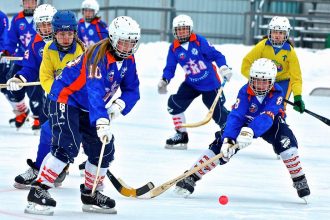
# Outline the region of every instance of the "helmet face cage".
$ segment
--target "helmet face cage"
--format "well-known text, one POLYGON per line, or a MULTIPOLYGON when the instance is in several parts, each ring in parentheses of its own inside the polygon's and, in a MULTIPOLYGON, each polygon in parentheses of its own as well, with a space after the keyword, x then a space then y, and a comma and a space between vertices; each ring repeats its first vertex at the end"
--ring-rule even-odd
POLYGON ((275 82, 275 80, 277 72, 277 68, 275 64, 270 60, 265 58, 261 58, 261 59, 256 60, 252 65, 250 70, 249 85, 257 97, 258 96, 265 96, 272 88, 275 82))
POLYGON ((32 16, 34 14, 34 10, 35 10, 38 4, 38 1, 36 0, 22 0, 23 12, 25 16, 32 16))
POLYGON ((54 7, 48 4, 44 4, 39 6, 35 9, 33 18, 36 28, 36 30, 41 37, 42 37, 45 42, 47 42, 53 39, 53 32, 51 23, 54 15, 57 11, 54 7))
MULTIPOLYGON (((54 16, 52 21, 53 37, 54 41, 56 44, 57 48, 61 51, 65 52, 69 51, 72 47, 74 43, 77 31, 77 26, 78 26, 75 14, 71 11, 68 11, 64 10, 65 11, 57 11, 54 16), (55 36, 59 32, 69 32, 67 31, 74 32, 73 40, 71 44, 69 45, 61 45, 57 40, 55 36)), ((70 38, 69 33, 67 33, 68 37, 70 38)))
POLYGON ((269 40, 275 48, 276 47, 281 48, 288 39, 291 26, 288 19, 285 17, 281 17, 275 16, 277 17, 273 17, 268 26, 268 38, 269 40), (283 39, 275 39, 278 37, 272 36, 272 34, 280 35, 284 35, 283 39))
POLYGON ((193 22, 191 18, 189 16, 185 15, 179 15, 173 19, 173 29, 172 29, 174 37, 181 43, 183 43, 189 41, 190 35, 192 34, 193 28, 193 22))
POLYGON ((82 12, 83 15, 86 22, 91 22, 96 16, 99 10, 99 5, 97 1, 95 0, 87 0, 83 1, 81 6, 82 12), (86 17, 85 12, 87 10, 93 10, 94 12, 93 16, 89 17, 86 17))
POLYGON ((140 38, 140 28, 137 22, 131 18, 127 16, 121 16, 114 19, 109 26, 109 34, 110 42, 117 56, 124 59, 128 57, 136 52, 138 48, 138 42, 140 38))

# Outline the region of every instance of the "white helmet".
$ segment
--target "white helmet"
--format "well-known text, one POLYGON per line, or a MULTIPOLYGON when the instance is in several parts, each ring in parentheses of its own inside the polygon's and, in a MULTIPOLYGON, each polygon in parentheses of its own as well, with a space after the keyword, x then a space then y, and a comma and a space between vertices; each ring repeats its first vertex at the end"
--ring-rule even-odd
POLYGON ((85 0, 82 2, 81 9, 90 9, 94 10, 96 16, 97 12, 98 14, 99 9, 99 5, 97 1, 95 0, 85 0))
POLYGON ((276 16, 272 18, 268 26, 268 38, 274 47, 279 47, 280 49, 283 45, 288 39, 290 30, 291 30, 291 26, 288 19, 289 18, 276 16), (283 41, 280 41, 278 42, 273 39, 272 40, 271 32, 274 31, 285 31, 285 37, 283 41))
POLYGON ((42 4, 35 9, 33 17, 34 23, 35 23, 37 32, 42 36, 43 40, 47 42, 48 41, 52 39, 52 31, 49 33, 45 34, 40 31, 39 24, 45 22, 45 23, 49 23, 50 30, 52 30, 52 28, 51 23, 54 15, 57 11, 52 5, 46 4, 42 4))
POLYGON ((250 71, 249 84, 256 96, 262 96, 267 94, 272 88, 275 82, 275 80, 277 73, 277 68, 275 64, 272 60, 265 58, 260 58, 253 62, 252 67, 251 65, 250 71))
POLYGON ((135 53, 138 47, 138 42, 140 38, 141 31, 138 23, 130 17, 126 16, 121 16, 114 19, 109 26, 109 36, 111 44, 117 56, 122 58, 126 58, 131 55, 135 53))
POLYGON ((181 43, 186 42, 188 41, 193 30, 193 22, 190 16, 186 15, 177 15, 173 20, 173 25, 172 29, 174 37, 180 41, 181 43), (184 28, 185 32, 183 35, 179 36, 178 37, 177 31, 176 33, 177 28, 184 28))

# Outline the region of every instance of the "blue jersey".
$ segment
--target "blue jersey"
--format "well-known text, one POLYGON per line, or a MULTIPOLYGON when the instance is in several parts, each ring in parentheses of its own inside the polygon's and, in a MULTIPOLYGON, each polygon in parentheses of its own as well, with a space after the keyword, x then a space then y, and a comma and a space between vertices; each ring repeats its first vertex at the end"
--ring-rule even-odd
MULTIPOLYGON (((5 45, 5 50, 6 50, 12 55, 14 55, 18 57, 23 57, 26 50, 33 37, 36 33, 33 22, 32 17, 25 17, 23 12, 19 12, 18 14, 13 17, 11 23, 10 27, 8 31, 8 39, 5 45), (16 51, 17 48, 17 53, 16 51)), ((21 65, 21 61, 15 61, 16 64, 21 65)))
POLYGON ((0 12, 0 51, 4 50, 4 42, 6 42, 8 29, 8 25, 9 25, 8 21, 8 17, 1 11, 0 12))
POLYGON ((226 65, 226 61, 225 57, 222 53, 218 51, 211 45, 208 42, 205 38, 201 36, 196 34, 192 34, 189 41, 189 45, 188 50, 182 47, 178 40, 175 40, 170 46, 168 53, 166 66, 163 71, 163 77, 169 82, 174 76, 177 64, 179 63, 182 67, 186 75, 185 82, 189 85, 195 89, 199 91, 209 91, 220 88, 221 83, 220 79, 217 73, 216 68, 212 63, 214 60, 219 68, 220 66, 226 65))
POLYGON ((28 81, 26 82, 31 82, 38 81, 39 79, 39 71, 42 59, 43 50, 46 43, 43 41, 42 37, 38 34, 36 34, 32 41, 29 45, 27 50, 25 52, 24 59, 23 57, 22 64, 22 69, 16 73, 19 75, 21 75, 28 81))
POLYGON ((105 38, 108 38, 108 31, 106 23, 102 21, 98 18, 94 19, 89 23, 86 23, 83 18, 79 20, 78 25, 78 35, 79 39, 81 39, 87 47, 88 47, 96 43, 105 38))
MULTIPOLYGON (((114 57, 108 52, 107 52, 103 59, 99 62, 94 75, 89 72, 91 65, 87 64, 87 60, 85 54, 68 63, 67 67, 63 69, 62 74, 57 77, 52 86, 48 97, 52 100, 74 106, 90 112, 89 113, 91 124, 95 126, 97 118, 109 118, 105 105, 112 97, 120 86, 121 94, 120 98, 124 101, 126 105, 122 112, 125 116, 133 107, 140 98, 139 87, 139 81, 136 70, 135 60, 133 56, 123 60, 122 65, 118 66, 114 57)), ((99 49, 99 48, 98 46, 95 50, 94 56, 99 49)))
POLYGON ((281 113, 284 119, 285 116, 283 102, 283 93, 281 87, 275 82, 274 86, 261 103, 257 99, 253 91, 248 84, 244 85, 240 90, 238 94, 237 100, 232 110, 228 116, 225 129, 224 131, 223 138, 229 138, 235 140, 239 134, 242 127, 247 126, 251 128, 254 132, 254 138, 260 137, 262 135, 271 127, 273 123, 274 117, 280 113, 281 113))

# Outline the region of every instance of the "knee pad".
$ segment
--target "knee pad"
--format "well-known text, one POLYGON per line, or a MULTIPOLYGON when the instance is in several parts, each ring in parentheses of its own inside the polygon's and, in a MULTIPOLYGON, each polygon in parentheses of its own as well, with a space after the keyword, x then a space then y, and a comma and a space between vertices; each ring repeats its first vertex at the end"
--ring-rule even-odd
POLYGON ((173 95, 171 95, 168 100, 168 105, 167 109, 170 114, 173 115, 179 114, 185 111, 186 109, 181 107, 176 103, 175 102, 173 98, 173 95))

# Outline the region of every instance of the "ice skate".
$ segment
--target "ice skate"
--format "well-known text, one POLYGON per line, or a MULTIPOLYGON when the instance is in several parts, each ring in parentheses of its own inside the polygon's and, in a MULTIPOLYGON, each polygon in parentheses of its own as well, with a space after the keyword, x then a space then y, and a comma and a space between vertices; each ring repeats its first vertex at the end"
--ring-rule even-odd
POLYGON ((304 175, 294 178, 293 179, 293 187, 296 188, 298 195, 298 196, 304 200, 307 205, 307 199, 310 194, 310 190, 308 184, 307 185, 307 180, 305 176, 306 175, 304 175))
POLYGON ((45 185, 35 182, 32 186, 29 193, 27 198, 28 200, 28 204, 24 211, 24 212, 29 214, 46 215, 53 215, 54 211, 54 209, 56 206, 56 202, 51 196, 48 191, 49 187, 45 185))
POLYGON ((91 212, 109 214, 117 214, 117 210, 115 208, 115 204, 116 206, 115 200, 114 200, 109 197, 102 194, 97 190, 95 192, 92 196, 91 194, 92 190, 86 189, 83 183, 80 186, 81 196, 81 200, 83 204, 82 209, 85 212, 91 212))
POLYGON ((175 192, 179 195, 186 198, 194 192, 194 188, 196 185, 196 181, 200 180, 200 179, 197 175, 193 174, 176 183, 176 185, 175 192))
POLYGON ((186 132, 181 132, 177 130, 176 131, 176 135, 175 133, 174 137, 167 139, 166 142, 165 149, 171 149, 186 150, 187 148, 187 144, 189 140, 188 137, 188 133, 186 132))
POLYGON ((31 159, 27 159, 27 164, 28 164, 30 168, 23 173, 15 177, 15 180, 14 187, 18 189, 29 189, 31 188, 31 184, 37 177, 39 171, 35 164, 31 159))
POLYGON ((27 110, 27 111, 18 115, 13 119, 15 120, 11 119, 9 121, 10 125, 11 123, 15 123, 15 128, 16 126, 17 130, 22 127, 22 125, 26 122, 28 118, 29 110, 27 110))
POLYGON ((34 134, 35 135, 40 135, 40 131, 41 127, 40 123, 39 118, 33 118, 33 123, 31 127, 34 134))

